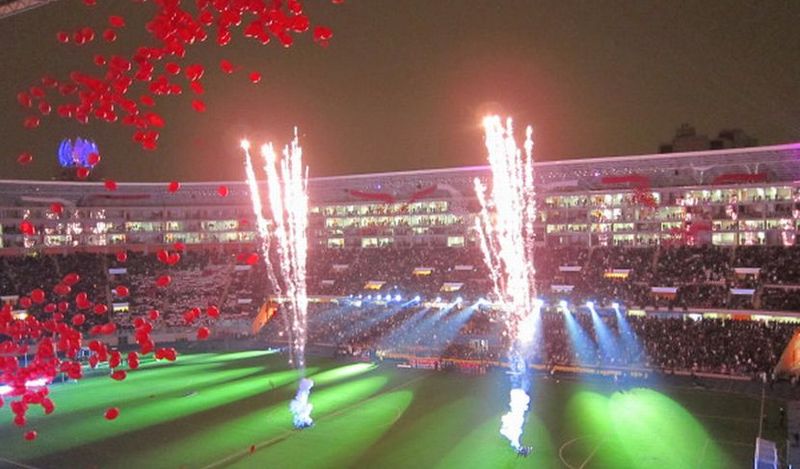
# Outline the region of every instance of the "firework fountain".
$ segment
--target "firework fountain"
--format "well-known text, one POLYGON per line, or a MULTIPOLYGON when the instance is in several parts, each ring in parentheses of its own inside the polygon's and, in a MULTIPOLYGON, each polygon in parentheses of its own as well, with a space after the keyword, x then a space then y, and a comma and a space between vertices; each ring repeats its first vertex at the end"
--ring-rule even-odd
POLYGON ((474 182, 476 194, 481 206, 475 227, 480 236, 480 246, 493 283, 494 300, 500 304, 509 344, 508 355, 512 388, 510 392, 509 412, 502 417, 500 433, 509 440, 516 451, 526 454, 531 450, 521 444, 522 431, 530 400, 530 382, 528 374, 528 363, 539 327, 541 303, 535 299, 534 271, 533 229, 536 214, 532 160, 533 141, 531 127, 527 127, 523 153, 516 144, 511 118, 504 123, 497 115, 484 118, 485 141, 492 174, 491 189, 487 192, 487 186, 477 178, 474 182))
POLYGON ((289 361, 302 373, 296 397, 290 405, 295 427, 304 428, 312 425, 311 413, 312 407, 308 400, 313 381, 304 377, 307 316, 308 302, 306 279, 308 208, 307 184, 308 168, 303 166, 302 152, 295 128, 295 136, 290 145, 283 149, 283 158, 280 164, 271 143, 261 146, 261 153, 264 163, 271 219, 266 218, 252 161, 249 142, 243 139, 241 146, 245 154, 245 168, 253 208, 257 221, 257 227, 262 244, 262 255, 273 291, 282 301, 285 313, 287 334, 289 341, 289 361), (270 250, 274 240, 278 263, 273 263, 270 258, 270 250))

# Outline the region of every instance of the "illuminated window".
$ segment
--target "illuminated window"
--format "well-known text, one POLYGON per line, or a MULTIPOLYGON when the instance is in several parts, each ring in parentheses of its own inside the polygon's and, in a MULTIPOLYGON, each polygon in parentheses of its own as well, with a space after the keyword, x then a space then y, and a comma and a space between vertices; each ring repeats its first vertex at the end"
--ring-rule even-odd
POLYGON ((462 236, 449 236, 447 240, 447 246, 450 247, 464 247, 465 243, 464 237, 462 236))

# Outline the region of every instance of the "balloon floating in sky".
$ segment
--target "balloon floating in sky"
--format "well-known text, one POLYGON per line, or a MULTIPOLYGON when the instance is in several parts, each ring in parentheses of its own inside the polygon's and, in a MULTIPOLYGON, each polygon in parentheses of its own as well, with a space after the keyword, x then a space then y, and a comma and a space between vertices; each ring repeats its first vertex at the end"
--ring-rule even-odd
MULTIPOLYGON (((130 91, 145 87, 155 96, 180 95, 184 87, 180 81, 188 82, 196 95, 205 92, 199 81, 206 71, 202 65, 182 63, 189 48, 212 38, 220 47, 232 43, 235 33, 264 45, 275 40, 285 48, 293 45, 295 36, 313 30, 313 41, 322 47, 327 46, 333 35, 331 28, 316 24, 307 16, 301 0, 279 1, 242 1, 220 0, 191 2, 198 8, 187 8, 178 1, 147 2, 154 10, 144 28, 149 35, 147 42, 137 45, 129 55, 95 55, 93 63, 100 70, 95 72, 75 71, 60 79, 50 77, 41 80, 44 87, 34 86, 17 94, 19 104, 27 110, 38 110, 41 116, 51 115, 52 107, 48 94, 61 94, 55 115, 85 124, 92 120, 121 124, 133 128, 133 141, 146 150, 157 149, 157 135, 148 129, 158 125, 149 121, 139 106, 155 107, 153 96, 129 98, 130 91)), ((93 24, 83 25, 71 31, 63 29, 55 34, 57 41, 66 45, 85 46, 99 39, 113 45, 124 34, 127 23, 123 16, 111 15, 93 24)), ((28 115, 22 122, 27 129, 34 129, 40 125, 40 115, 28 115)), ((219 62, 223 74, 232 74, 236 68, 227 58, 219 62)), ((94 6, 97 0, 83 0, 87 6, 94 6)), ((251 82, 257 83, 261 76, 250 75, 251 82)), ((91 14, 85 17, 90 24, 94 18, 91 14)), ((193 106, 200 113, 200 103, 193 106)), ((337 0, 333 4, 343 3, 337 0)))

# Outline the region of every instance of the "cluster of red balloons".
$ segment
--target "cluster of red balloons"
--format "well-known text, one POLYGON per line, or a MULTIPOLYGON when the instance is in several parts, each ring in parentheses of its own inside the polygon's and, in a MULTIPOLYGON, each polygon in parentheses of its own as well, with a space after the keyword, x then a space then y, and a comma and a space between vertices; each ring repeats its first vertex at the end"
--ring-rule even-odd
MULTIPOLYGON (((196 112, 206 112, 205 102, 198 97, 206 92, 201 80, 206 72, 201 64, 181 64, 188 46, 206 41, 211 34, 219 46, 226 46, 232 39, 234 30, 241 28, 243 36, 267 45, 273 38, 285 47, 291 46, 295 35, 310 30, 311 22, 304 12, 301 0, 242 1, 238 0, 195 0, 192 11, 185 10, 178 1, 156 1, 154 14, 144 27, 156 44, 140 45, 130 54, 94 55, 93 62, 100 72, 74 71, 61 80, 47 75, 17 95, 17 103, 28 112, 21 122, 26 129, 38 129, 42 117, 53 114, 85 124, 91 119, 128 126, 133 129, 132 139, 146 150, 154 150, 166 120, 154 110, 160 97, 182 94, 185 82, 196 98, 191 101, 196 112)), ((47 415, 56 409, 49 396, 49 386, 61 373, 74 381, 84 376, 78 356, 87 334, 95 338, 88 342, 89 364, 92 368, 107 362, 112 380, 125 381, 129 371, 138 369, 140 357, 152 354, 156 360, 176 361, 178 355, 174 348, 157 348, 150 334, 161 313, 155 309, 133 320, 134 336, 139 351, 129 352, 126 357, 103 342, 103 337, 115 334, 118 327, 109 316, 107 304, 93 301, 85 291, 72 292, 82 278, 73 271, 54 284, 50 292, 38 288, 19 298, 16 303, 0 306, 0 334, 10 338, 0 343, 0 381, 10 387, 10 405, 16 426, 25 426, 29 406, 39 405, 47 415), (24 355, 33 356, 24 366, 18 358, 24 355)), ((81 46, 92 42, 99 36, 94 26, 86 25, 72 32, 62 31, 56 34, 57 42, 81 46)), ((112 15, 97 30, 102 39, 110 43, 116 41, 127 22, 122 16, 112 15)), ((162 248, 155 257, 166 266, 174 266, 180 261, 185 245, 176 242, 172 252, 162 248)), ((329 27, 314 26, 313 41, 326 47, 333 36, 329 27)), ((23 220, 18 228, 23 235, 34 236, 38 231, 30 221, 23 220)), ((183 315, 188 325, 197 321, 203 312, 200 308, 192 308, 183 315)), ((224 58, 218 65, 224 74, 233 75, 239 68, 224 58)), ((116 298, 126 298, 131 293, 126 285, 116 285, 112 291, 116 298)), ((30 152, 17 155, 17 164, 29 166, 35 159, 30 152)), ((155 279, 158 287, 167 288, 172 282, 171 276, 164 274, 155 279)), ((121 414, 118 408, 112 406, 103 413, 106 420, 114 420, 121 414)), ((206 340, 212 333, 206 325, 196 331, 198 340, 206 340)), ((211 304, 204 313, 213 320, 220 316, 219 308, 211 304)), ((64 211, 64 204, 56 202, 50 205, 50 212, 60 216, 64 211)), ((261 72, 251 71, 246 78, 254 85, 262 80, 261 72)), ((78 179, 87 179, 91 168, 81 167, 75 171, 78 179)), ((103 184, 108 192, 117 190, 116 180, 106 179, 103 184)), ((180 183, 172 180, 166 188, 169 193, 179 192, 180 183)), ((34 441, 38 435, 34 429, 23 434, 26 441, 34 441)), ((117 251, 117 263, 127 262, 127 252, 117 251)), ((230 194, 227 186, 220 186, 217 191, 222 198, 230 194)), ((101 156, 94 154, 89 157, 90 166, 99 163, 101 156)), ((246 260, 251 265, 258 261, 258 254, 250 254, 246 260)), ((94 6, 97 0, 82 0, 86 6, 94 6)), ((344 0, 330 0, 336 5, 344 0)))
MULTIPOLYGON (((199 97, 205 91, 201 81, 206 69, 200 64, 181 65, 188 47, 212 37, 220 47, 231 43, 235 30, 241 30, 243 36, 268 45, 274 38, 285 47, 291 46, 295 35, 309 31, 312 23, 305 13, 301 0, 241 1, 237 0, 195 0, 194 8, 186 9, 177 1, 155 1, 155 12, 145 26, 154 44, 140 45, 130 54, 95 55, 93 62, 101 71, 92 73, 74 71, 61 81, 46 75, 37 83, 18 93, 17 100, 22 107, 40 114, 30 114, 23 119, 23 126, 32 130, 40 126, 40 116, 50 115, 54 107, 58 116, 86 123, 91 119, 133 127, 133 140, 146 150, 154 150, 165 122, 162 116, 153 111, 158 97, 181 94, 185 87, 179 80, 182 71, 190 90, 199 97), (136 97, 131 96, 135 90, 145 90, 136 97)), ((60 43, 82 45, 95 41, 97 34, 92 26, 84 26, 73 32, 60 31, 55 36, 60 43)), ((106 42, 114 42, 127 23, 123 17, 113 14, 107 20, 100 35, 106 42)), ((314 26, 312 40, 325 47, 333 36, 331 29, 324 26, 314 26)), ((237 68, 226 58, 219 63, 223 74, 233 74, 237 68)), ((198 112, 206 112, 205 102, 199 98, 192 101, 192 108, 198 112)), ((247 77, 253 83, 261 82, 261 72, 253 71, 247 77)), ((33 160, 29 153, 18 157, 19 164, 28 164, 33 160)), ((95 2, 83 2, 92 7, 95 2)), ((342 0, 331 0, 336 5, 342 0)))
MULTIPOLYGON (((117 325, 108 315, 108 307, 105 303, 92 301, 86 291, 73 292, 82 279, 78 273, 70 272, 54 285, 51 292, 37 288, 18 298, 16 304, 5 304, 0 311, 0 333, 11 339, 0 343, 0 381, 10 387, 10 405, 16 426, 27 425, 26 415, 31 405, 40 405, 46 415, 55 411, 55 405, 49 397, 49 385, 62 373, 71 379, 78 380, 83 376, 78 354, 87 336, 96 337, 88 342, 89 356, 88 361, 90 368, 95 368, 101 363, 107 363, 110 370, 109 377, 116 381, 125 381, 130 371, 139 368, 140 357, 153 353, 155 360, 177 361, 178 352, 173 348, 157 348, 151 336, 153 325, 160 317, 159 310, 151 310, 144 316, 136 317, 133 321, 135 341, 139 350, 127 353, 126 357, 105 343, 102 338, 117 333, 117 325), (88 313, 100 321, 85 329, 88 313), (26 354, 34 357, 22 366, 18 357, 26 354), (16 310, 26 311, 20 315, 16 310)), ((180 253, 187 247, 178 241, 172 246, 173 252, 163 249, 156 253, 157 259, 169 267, 180 261, 180 253)), ((194 323, 202 315, 202 309, 194 307, 183 316, 188 324, 194 323)), ((195 335, 200 341, 209 338, 212 332, 208 326, 200 326, 195 335)), ((116 297, 126 297, 131 293, 126 285, 118 285, 112 289, 116 297)), ((214 320, 220 317, 219 307, 212 305, 206 308, 206 316, 214 320)), ((164 274, 156 279, 157 286, 167 288, 172 282, 171 276, 164 274)), ((113 407, 105 411, 106 420, 115 420, 119 415, 119 408, 113 407)), ((115 256, 118 263, 127 262, 127 251, 119 250, 115 256)), ((31 430, 23 435, 28 442, 37 439, 37 431, 31 430)), ((5 404, 0 396, 0 406, 5 404)))

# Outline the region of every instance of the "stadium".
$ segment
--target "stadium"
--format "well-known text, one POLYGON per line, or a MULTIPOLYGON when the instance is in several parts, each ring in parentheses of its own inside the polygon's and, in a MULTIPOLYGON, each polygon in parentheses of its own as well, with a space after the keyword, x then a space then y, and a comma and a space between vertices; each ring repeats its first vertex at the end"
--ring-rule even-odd
MULTIPOLYGON (((530 362, 532 403, 523 438, 534 450, 523 459, 495 435, 505 407, 508 338, 491 297, 492 285, 474 225, 480 211, 473 181, 491 179, 491 169, 486 166, 317 178, 309 180, 307 374, 314 382, 314 428, 293 431, 288 407, 298 375, 285 361, 289 343, 281 298, 275 297, 260 253, 249 188, 244 182, 186 183, 175 193, 164 183, 120 183, 112 193, 102 183, 0 180, 0 296, 16 318, 38 317, 61 306, 36 299, 36 291, 55 291, 54 280, 80 272, 71 289, 91 299, 82 328, 95 334, 109 323, 117 326, 101 333, 110 349, 126 353, 142 348, 141 329, 147 323, 151 342, 180 355, 174 364, 163 351, 130 370, 126 380, 108 383, 109 364, 84 355, 85 383, 75 384, 63 376, 50 387, 59 411, 47 417, 37 408, 27 413, 28 423, 39 431, 37 446, 22 445, 9 405, 0 409, 0 455, 9 467, 289 467, 302 452, 302 467, 407 467, 411 459, 426 467, 751 467, 755 459, 793 461, 800 424, 800 407, 790 404, 796 394, 795 357, 790 343, 800 318, 797 233, 800 160, 798 144, 534 164, 537 216, 534 229, 537 296, 541 302, 541 337, 530 362), (102 421, 103 408, 119 405, 120 419, 111 427, 102 421)), ((68 320, 84 310, 78 300, 61 311, 68 320)))
POLYGON ((8 157, 0 172, 0 468, 31 469, 392 468, 715 469, 800 467, 800 118, 798 2, 640 2, 404 0, 0 0, 0 39, 5 65, 0 80, 0 140, 8 157), (682 121, 669 142, 661 137, 682 121))

